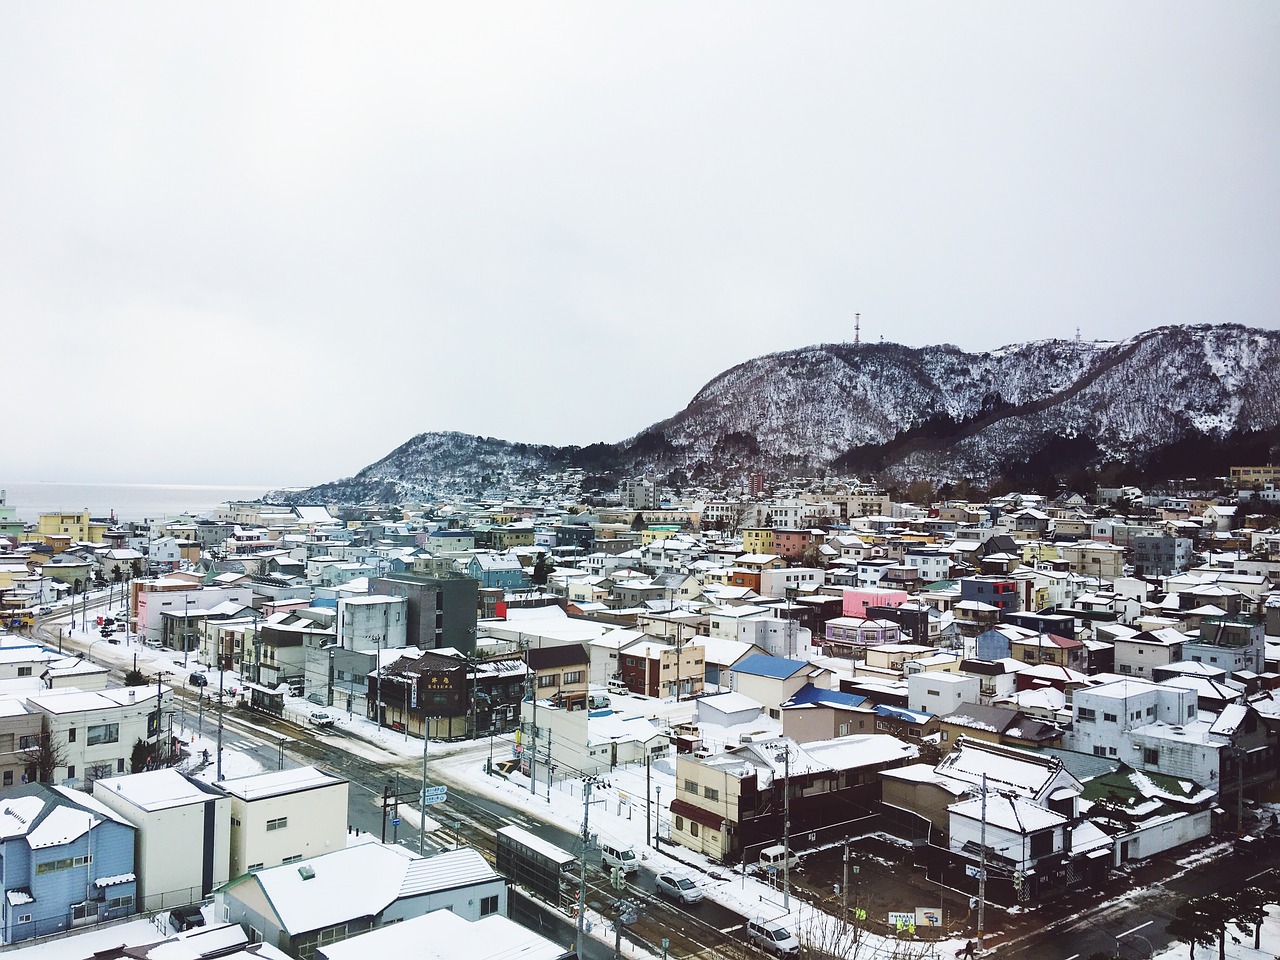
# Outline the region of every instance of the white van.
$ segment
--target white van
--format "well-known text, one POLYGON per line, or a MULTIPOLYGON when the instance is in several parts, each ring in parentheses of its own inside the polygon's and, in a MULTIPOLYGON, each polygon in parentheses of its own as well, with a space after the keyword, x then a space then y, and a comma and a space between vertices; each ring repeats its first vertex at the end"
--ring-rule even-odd
POLYGON ((633 847, 627 846, 619 846, 609 841, 603 841, 601 847, 601 858, 602 864, 605 868, 620 867, 625 874, 635 871, 638 867, 639 859, 633 847))
POLYGON ((627 685, 621 679, 615 678, 607 681, 607 691, 612 694, 627 695, 631 692, 627 685))
POLYGON ((790 957, 798 955, 800 948, 799 941, 790 927, 785 924, 786 917, 776 920, 768 920, 757 918, 749 921, 747 925, 747 936, 750 941, 757 944, 765 950, 777 956, 785 956, 790 957))
POLYGON ((763 849, 760 854, 759 863, 761 870, 768 872, 771 867, 780 872, 784 869, 784 863, 787 869, 794 869, 799 861, 793 852, 788 858, 788 852, 786 847, 782 845, 775 845, 763 849))

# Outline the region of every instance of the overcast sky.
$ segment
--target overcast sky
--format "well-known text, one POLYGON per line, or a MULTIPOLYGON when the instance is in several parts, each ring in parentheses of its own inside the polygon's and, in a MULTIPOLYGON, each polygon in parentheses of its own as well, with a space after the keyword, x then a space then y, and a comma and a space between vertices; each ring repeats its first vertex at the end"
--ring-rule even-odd
POLYGON ((575 443, 622 439, 682 408, 705 382, 735 363, 769 352, 853 338, 854 312, 862 312, 862 338, 975 349, 1046 337, 1120 338, 1160 324, 1223 321, 1280 326, 1280 4, 1268 2, 735 3, 5 4, 0 10, 0 379, 4 386, 2 475, 12 480, 308 484, 350 475, 422 430, 456 430, 526 442, 575 443))

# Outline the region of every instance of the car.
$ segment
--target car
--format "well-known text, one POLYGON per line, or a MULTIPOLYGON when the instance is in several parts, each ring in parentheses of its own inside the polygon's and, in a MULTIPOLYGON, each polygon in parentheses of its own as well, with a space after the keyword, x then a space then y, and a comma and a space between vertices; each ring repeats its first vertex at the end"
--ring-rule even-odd
POLYGON ((109 639, 113 637, 114 633, 113 629, 107 627, 103 627, 100 631, 100 636, 104 639, 109 639))
POLYGON ((102 619, 102 626, 107 627, 114 627, 116 621, 113 617, 107 616, 102 619))
POLYGON ((41 616, 48 616, 53 614, 53 608, 49 606, 42 606, 37 610, 37 614, 41 616))
POLYGON ((335 724, 334 718, 326 712, 320 711, 313 711, 309 717, 310 723, 315 726, 323 729, 332 728, 335 724))
POLYGON ((199 687, 205 687, 208 683, 208 678, 203 672, 195 671, 189 677, 189 683, 194 686, 199 687))
POLYGON ((674 872, 664 872, 657 875, 655 882, 655 890, 660 895, 685 904, 693 904, 701 902, 703 898, 703 892, 698 887, 696 882, 687 874, 674 872))
POLYGON ((748 940, 758 945, 766 951, 775 955, 792 957, 799 954, 800 946, 798 939, 788 926, 780 920, 769 920, 758 918, 749 921, 746 928, 748 940))

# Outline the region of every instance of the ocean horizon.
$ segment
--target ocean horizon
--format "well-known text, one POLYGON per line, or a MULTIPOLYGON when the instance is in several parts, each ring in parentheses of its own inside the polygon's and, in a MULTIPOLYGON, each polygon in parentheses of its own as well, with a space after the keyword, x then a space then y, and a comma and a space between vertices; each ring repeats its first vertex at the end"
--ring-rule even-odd
POLYGON ((167 484, 80 483, 50 481, 0 482, 0 491, 4 492, 6 505, 14 509, 21 521, 35 523, 40 513, 89 511, 94 518, 106 518, 114 514, 119 521, 138 521, 184 515, 203 516, 212 513, 229 500, 257 500, 269 491, 284 486, 167 484))

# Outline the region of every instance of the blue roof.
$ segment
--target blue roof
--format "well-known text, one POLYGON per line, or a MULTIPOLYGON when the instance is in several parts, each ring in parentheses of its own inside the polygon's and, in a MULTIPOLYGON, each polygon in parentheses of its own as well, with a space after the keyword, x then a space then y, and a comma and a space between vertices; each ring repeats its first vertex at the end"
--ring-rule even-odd
POLYGON ((776 657, 765 654, 753 654, 743 659, 732 667, 732 672, 778 679, 785 679, 791 677, 800 670, 812 666, 805 661, 776 657))
POLYGON ((913 711, 897 707, 882 705, 878 705, 875 710, 878 716, 891 717, 913 723, 926 724, 933 716, 927 712, 913 711))
POLYGON ((862 705, 867 700, 865 696, 818 688, 809 683, 800 689, 789 699, 780 705, 784 708, 812 705, 826 705, 847 708, 854 708, 862 705))

